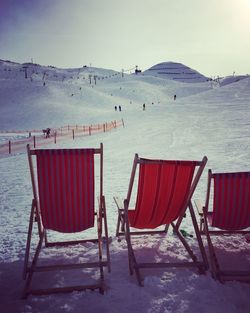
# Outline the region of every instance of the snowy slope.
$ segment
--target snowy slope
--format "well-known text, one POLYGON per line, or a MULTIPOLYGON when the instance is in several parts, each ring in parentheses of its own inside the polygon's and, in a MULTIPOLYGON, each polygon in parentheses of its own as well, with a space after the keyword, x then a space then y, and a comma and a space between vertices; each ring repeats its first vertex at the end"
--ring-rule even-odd
MULTIPOLYGON (((106 79, 102 79, 95 84, 90 84, 84 80, 80 83, 77 77, 63 81, 47 79, 44 87, 41 78, 31 81, 14 70, 13 78, 6 77, 6 71, 1 71, 0 98, 0 129, 28 129, 32 126, 43 127, 49 125, 61 126, 70 123, 101 121, 124 118, 126 128, 119 128, 114 131, 57 143, 56 147, 97 147, 101 141, 104 145, 104 192, 106 197, 109 233, 112 237, 111 252, 112 271, 109 275, 105 270, 107 290, 104 296, 92 291, 62 295, 53 295, 41 297, 30 297, 25 301, 19 299, 23 285, 21 277, 32 194, 26 154, 21 154, 0 158, 0 169, 1 175, 0 190, 0 301, 3 312, 29 313, 33 312, 54 313, 64 312, 109 313, 154 312, 208 313, 215 312, 248 313, 250 305, 250 284, 230 282, 223 285, 213 280, 209 273, 202 275, 191 269, 161 270, 143 270, 145 288, 138 287, 135 277, 128 274, 127 252, 125 240, 118 242, 115 237, 115 231, 117 214, 113 196, 117 195, 122 197, 126 195, 134 153, 144 157, 178 159, 200 159, 206 154, 208 158, 208 163, 194 197, 204 201, 208 168, 218 171, 238 171, 249 170, 250 142, 249 138, 250 128, 250 78, 220 87, 209 82, 189 84, 150 76, 134 75, 124 76, 116 75, 109 77, 105 74, 106 70, 101 70, 106 79), (122 112, 114 112, 114 105, 122 105, 122 112), (146 111, 142 110, 142 103, 146 103, 146 111), (177 94, 177 100, 173 100, 173 94, 177 94)), ((150 257, 153 250, 159 258, 168 253, 166 258, 178 260, 183 257, 183 251, 171 230, 168 237, 161 239, 161 245, 152 238, 142 237, 135 245, 144 258, 150 257), (142 243, 146 243, 148 249, 142 249, 142 243)), ((243 238, 235 237, 228 243, 218 239, 220 255, 226 268, 233 264, 246 269, 250 267, 249 243, 243 238)), ((94 259, 97 250, 89 243, 83 247, 69 248, 61 258, 56 249, 46 254, 64 263, 73 253, 79 261, 85 253, 94 259)), ((53 283, 60 285, 69 280, 68 275, 42 275, 34 281, 35 285, 53 283)), ((189 215, 182 226, 187 232, 193 233, 189 215)), ((188 241, 197 253, 197 244, 191 237, 188 241)), ((80 277, 79 272, 73 272, 70 278, 76 281, 80 277)), ((32 251, 36 248, 33 242, 32 251)), ((46 263, 46 255, 42 256, 46 263)), ((207 250, 205 237, 204 243, 207 250)))
POLYGON ((219 82, 221 86, 225 86, 225 85, 237 82, 243 79, 248 78, 250 77, 250 75, 234 75, 232 76, 228 76, 223 78, 219 80, 219 82))
POLYGON ((43 67, 39 65, 32 64, 24 65, 3 61, 0 64, 0 106, 1 110, 0 125, 0 130, 17 129, 41 129, 47 127, 55 127, 62 126, 63 122, 80 124, 97 123, 103 120, 102 114, 116 103, 109 96, 99 92, 95 87, 94 76, 96 77, 96 82, 106 80, 110 80, 120 73, 109 70, 91 68, 71 69, 59 69, 51 67, 43 67), (25 78, 24 66, 27 66, 27 78, 25 78), (33 120, 35 115, 39 116, 39 120, 33 120), (11 114, 14 110, 16 115, 11 114), (91 85, 89 75, 91 75, 91 85))
POLYGON ((211 89, 210 82, 193 84, 186 84, 148 76, 122 75, 120 73, 110 70, 84 67, 79 69, 59 69, 52 67, 46 67, 30 63, 25 65, 4 61, 0 61, 0 105, 2 113, 0 117, 0 131, 11 129, 41 129, 47 127, 58 127, 68 123, 86 124, 87 122, 96 123, 101 122, 104 118, 103 114, 109 113, 112 118, 113 109, 115 105, 121 105, 132 108, 140 106, 145 102, 147 104, 158 103, 162 101, 165 103, 170 102, 175 93, 179 97, 202 92, 211 89), (38 120, 33 119, 34 115, 40 116, 38 120), (25 78, 25 66, 27 71, 27 78, 25 78), (16 115, 11 114, 14 110, 16 115))
POLYGON ((183 82, 188 82, 186 83, 193 82, 191 83, 197 82, 201 82, 208 81, 209 79, 203 75, 196 71, 180 63, 172 62, 163 62, 153 66, 147 70, 143 72, 143 75, 150 75, 178 81, 183 82))

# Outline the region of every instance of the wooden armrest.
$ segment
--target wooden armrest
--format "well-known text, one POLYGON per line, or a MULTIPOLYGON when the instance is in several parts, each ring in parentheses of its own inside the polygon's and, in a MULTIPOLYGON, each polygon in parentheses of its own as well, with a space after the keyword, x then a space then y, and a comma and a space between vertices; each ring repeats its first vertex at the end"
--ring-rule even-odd
POLYGON ((196 208, 199 215, 202 216, 203 216, 203 208, 202 203, 200 199, 194 201, 195 205, 196 208))
POLYGON ((113 197, 114 200, 116 204, 118 209, 120 210, 124 210, 124 204, 122 199, 118 197, 113 197))

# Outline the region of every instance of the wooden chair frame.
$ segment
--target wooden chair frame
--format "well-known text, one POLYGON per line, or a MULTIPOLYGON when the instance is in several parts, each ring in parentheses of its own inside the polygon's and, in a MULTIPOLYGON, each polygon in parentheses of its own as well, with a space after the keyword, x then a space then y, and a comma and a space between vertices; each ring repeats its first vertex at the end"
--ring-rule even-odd
MULTIPOLYGON (((212 241, 212 237, 217 236, 226 236, 230 238, 230 235, 236 235, 234 234, 242 235, 246 235, 250 234, 250 228, 242 230, 228 230, 216 228, 209 225, 208 219, 208 215, 213 211, 209 210, 209 206, 211 195, 211 191, 213 180, 218 173, 212 173, 211 169, 208 170, 208 176, 207 191, 205 203, 204 207, 201 201, 199 200, 195 202, 198 212, 200 216, 200 233, 206 236, 208 244, 209 256, 211 274, 214 279, 218 280, 222 283, 226 281, 233 280, 245 282, 250 282, 250 270, 245 271, 241 270, 223 270, 219 261, 217 254, 215 250, 215 244, 213 239, 212 241)), ((231 174, 229 173, 223 173, 226 174, 231 174)))
POLYGON ((49 242, 47 234, 47 230, 44 226, 42 220, 38 192, 37 180, 35 176, 34 167, 32 157, 36 155, 36 150, 31 150, 28 144, 27 146, 27 150, 32 186, 33 194, 27 239, 23 273, 23 279, 25 280, 25 284, 22 295, 22 298, 27 298, 28 294, 41 295, 56 293, 78 291, 89 289, 93 290, 98 289, 103 294, 105 289, 104 280, 104 267, 108 267, 109 273, 111 269, 110 264, 109 240, 106 210, 105 197, 103 194, 103 144, 101 143, 99 148, 94 149, 94 158, 99 155, 100 163, 100 186, 98 202, 98 210, 95 211, 97 234, 97 238, 91 239, 76 240, 57 242, 49 242), (79 269, 83 269, 85 268, 95 268, 99 269, 100 278, 94 284, 73 286, 54 288, 49 288, 37 289, 31 288, 31 283, 34 273, 41 272, 55 271, 79 269), (70 245, 80 244, 90 242, 97 243, 98 247, 98 258, 96 262, 61 264, 42 266, 37 265, 40 251, 46 247, 55 247, 53 246, 64 247, 70 245), (30 256, 31 243, 34 221, 37 225, 38 229, 38 243, 34 255, 30 256), (105 241, 106 249, 106 259, 103 260, 103 241, 105 241), (104 227, 104 237, 101 236, 104 227))
MULTIPOLYGON (((130 179, 127 196, 122 202, 118 197, 113 197, 118 209, 118 218, 117 222, 116 235, 120 241, 120 236, 125 236, 128 248, 129 270, 131 275, 135 272, 139 286, 143 286, 143 279, 139 269, 148 268, 169 268, 192 267, 197 267, 200 273, 204 273, 208 267, 208 263, 203 243, 199 231, 199 229, 191 200, 193 194, 198 183, 207 161, 205 156, 202 161, 195 161, 198 168, 194 178, 183 210, 176 221, 171 223, 174 232, 180 240, 187 252, 191 260, 187 262, 163 262, 151 263, 137 262, 132 243, 132 236, 145 235, 151 235, 167 233, 169 225, 164 225, 162 230, 131 231, 128 215, 131 196, 135 177, 138 164, 145 162, 136 153, 135 155, 130 179), (190 246, 183 235, 180 230, 180 226, 185 214, 187 207, 189 209, 200 251, 202 260, 199 262, 197 257, 193 252, 190 246)), ((157 163, 157 160, 153 161, 157 163)))

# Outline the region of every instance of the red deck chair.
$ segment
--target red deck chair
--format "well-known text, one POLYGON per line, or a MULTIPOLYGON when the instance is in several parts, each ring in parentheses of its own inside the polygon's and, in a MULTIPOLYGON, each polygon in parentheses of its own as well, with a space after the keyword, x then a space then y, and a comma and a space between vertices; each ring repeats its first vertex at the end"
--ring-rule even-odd
POLYGON ((207 236, 212 276, 222 282, 229 280, 250 281, 250 271, 244 271, 239 269, 231 270, 222 270, 218 258, 216 251, 216 243, 212 240, 211 235, 220 236, 227 235, 223 237, 227 240, 231 239, 230 235, 237 234, 245 235, 250 233, 250 172, 220 173, 212 173, 211 168, 208 172, 208 183, 206 201, 205 206, 202 208, 198 207, 201 217, 200 231, 207 236), (210 208, 210 202, 212 203, 210 208))
POLYGON ((74 290, 97 289, 102 293, 104 292, 104 272, 103 267, 107 266, 110 271, 110 261, 108 239, 108 231, 106 213, 105 199, 103 193, 103 146, 101 143, 100 148, 94 149, 57 149, 31 150, 28 144, 27 149, 33 192, 33 196, 24 264, 24 270, 23 277, 25 280, 25 285, 23 293, 23 299, 30 294, 46 294, 64 292, 69 292, 74 290), (33 275, 38 272, 84 269, 85 268, 98 268, 100 278, 93 283, 78 286, 68 286, 57 288, 31 289, 31 283, 33 275), (88 241, 97 243, 98 251, 98 256, 95 262, 78 263, 45 265, 38 265, 39 254, 45 243, 45 247, 61 247, 63 254, 65 246, 84 243, 88 241), (64 233, 69 237, 69 233, 83 232, 81 240, 72 240, 60 242, 53 242, 49 240, 56 232, 64 233), (33 229, 33 224, 34 220, 37 224, 38 228, 39 240, 32 260, 29 260, 32 241, 33 229), (96 179, 99 184, 99 207, 95 211, 95 187, 96 179), (104 238, 106 242, 106 260, 103 259, 102 244, 102 233, 104 227, 104 238), (90 228, 95 234, 93 239, 85 239, 90 237, 85 237, 90 228), (95 165, 99 165, 100 169, 98 180, 95 171, 95 165), (37 174, 36 175, 33 162, 34 157, 36 161, 37 174), (96 233, 92 230, 96 227, 96 233))
POLYGON ((128 247, 129 266, 131 275, 135 271, 139 285, 142 286, 142 279, 139 268, 184 267, 196 266, 200 272, 204 272, 208 265, 204 248, 199 231, 191 201, 192 196, 194 192, 207 161, 206 157, 201 161, 152 160, 140 158, 136 153, 133 166, 127 196, 123 202, 115 197, 114 199, 118 208, 118 216, 116 236, 125 235, 128 247), (136 259, 132 243, 132 236, 137 235, 167 233, 168 225, 172 226, 174 231, 184 246, 190 258, 190 261, 171 263, 139 263, 136 259), (203 261, 198 261, 187 241, 182 234, 180 230, 180 225, 187 209, 189 208, 201 255, 203 261), (139 171, 137 195, 135 209, 129 209, 132 190, 136 174, 137 165, 139 165, 139 171), (158 226, 164 226, 163 230, 159 230, 158 226), (135 230, 133 231, 129 230, 132 226, 135 230))

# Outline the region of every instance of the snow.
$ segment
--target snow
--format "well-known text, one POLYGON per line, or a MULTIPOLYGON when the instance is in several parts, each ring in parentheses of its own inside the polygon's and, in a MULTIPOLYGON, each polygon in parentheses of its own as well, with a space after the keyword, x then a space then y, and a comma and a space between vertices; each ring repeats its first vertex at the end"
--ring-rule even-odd
MULTIPOLYGON (((127 249, 125 240, 118 242, 115 236, 117 213, 113 196, 125 197, 127 191, 134 154, 149 158, 184 159, 194 159, 201 160, 205 154, 209 159, 194 197, 204 201, 206 188, 207 171, 210 167, 215 171, 242 171, 249 170, 250 126, 249 104, 250 100, 250 77, 245 77, 238 81, 221 86, 212 82, 185 83, 147 75, 127 75, 103 69, 87 68, 69 70, 50 68, 29 64, 28 72, 37 71, 33 79, 25 79, 21 64, 0 61, 0 138, 7 136, 6 131, 40 129, 47 127, 58 127, 70 124, 88 125, 123 118, 125 126, 112 131, 59 142, 55 147, 98 147, 101 141, 104 145, 104 190, 107 207, 109 234, 112 238, 111 248, 111 273, 105 272, 106 291, 104 295, 91 291, 45 296, 31 296, 26 300, 19 299, 23 287, 22 272, 32 193, 26 153, 22 152, 11 156, 0 156, 1 181, 0 186, 0 300, 2 312, 54 312, 122 313, 133 312, 157 312, 206 313, 215 312, 246 313, 250 311, 250 285, 237 282, 220 283, 212 279, 209 272, 202 276, 192 269, 148 270, 141 271, 144 277, 144 287, 139 287, 134 276, 130 276, 128 270, 127 249), (89 75, 97 75, 96 84, 89 84, 89 75), (114 105, 122 105, 122 111, 115 112, 114 105), (43 87, 43 74, 46 70, 48 74, 43 87), (146 103, 146 111, 142 110, 142 103, 146 103), (173 94, 177 94, 177 100, 173 100, 173 94)), ((145 258, 153 258, 156 251, 157 258, 173 259, 178 260, 184 258, 183 249, 170 230, 168 237, 157 240, 151 237, 143 237, 135 241, 136 250, 145 258)), ((232 265, 249 269, 250 261, 249 245, 243 237, 234 236, 230 242, 217 239, 221 258, 226 267, 232 265)), ((86 257, 95 258, 96 250, 93 243, 66 249, 61 257, 56 249, 42 254, 65 263, 72 255, 76 261, 86 257)), ((47 285, 55 282, 60 285, 69 280, 77 280, 81 275, 77 271, 70 274, 58 274, 40 275, 33 284, 47 285)), ((189 215, 181 227, 190 233, 193 233, 189 215)), ((193 250, 198 253, 196 240, 188 238, 193 250)), ((203 237, 206 250, 208 245, 203 237)), ((32 252, 35 246, 33 242, 32 252)))
POLYGON ((191 82, 204 82, 209 80, 209 78, 208 78, 196 71, 180 63, 172 62, 163 62, 153 66, 142 73, 145 75, 151 75, 179 81, 188 83, 191 82))

